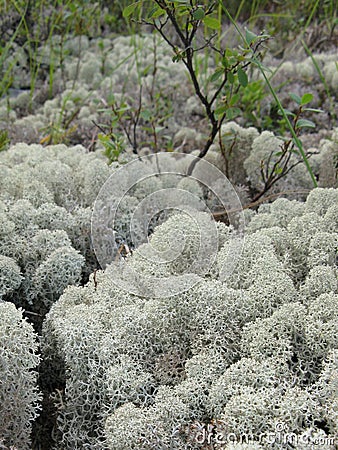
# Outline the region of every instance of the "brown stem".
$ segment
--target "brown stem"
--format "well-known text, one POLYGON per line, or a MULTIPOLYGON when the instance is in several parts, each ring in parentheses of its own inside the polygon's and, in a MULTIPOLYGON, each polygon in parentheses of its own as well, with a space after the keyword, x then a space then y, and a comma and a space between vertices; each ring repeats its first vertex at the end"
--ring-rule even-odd
POLYGON ((297 190, 289 190, 283 191, 273 194, 271 194, 263 198, 260 198, 251 202, 240 209, 236 209, 227 211, 228 210, 217 211, 213 213, 212 214, 215 219, 221 219, 228 214, 239 212, 246 209, 252 208, 266 201, 271 199, 276 198, 282 195, 295 194, 299 194, 308 193, 312 190, 308 189, 301 189, 297 190))
POLYGON ((222 119, 218 122, 213 123, 211 133, 210 133, 207 141, 203 149, 199 154, 198 157, 193 160, 190 165, 188 169, 187 174, 189 176, 191 175, 196 165, 199 161, 201 159, 206 155, 209 149, 213 143, 215 138, 221 127, 221 125, 225 117, 225 115, 223 115, 222 119))
MULTIPOLYGON (((159 0, 155 0, 156 3, 164 10, 165 10, 170 20, 174 27, 175 31, 179 37, 185 48, 188 46, 188 43, 180 28, 175 15, 170 8, 166 3, 165 1, 159 0)), ((173 6, 173 11, 175 11, 175 9, 173 6)))

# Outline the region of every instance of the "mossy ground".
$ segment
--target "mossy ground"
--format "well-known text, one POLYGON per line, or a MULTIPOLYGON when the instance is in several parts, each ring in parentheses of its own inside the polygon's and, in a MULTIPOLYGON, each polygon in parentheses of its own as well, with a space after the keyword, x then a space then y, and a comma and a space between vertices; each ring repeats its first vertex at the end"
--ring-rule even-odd
MULTIPOLYGON (((67 3, 38 1, 33 8, 25 10, 25 2, 0 2, 1 17, 0 92, 0 166, 1 206, 5 213, 1 253, 8 255, 20 281, 19 268, 27 270, 25 284, 44 258, 37 248, 40 231, 47 229, 46 236, 66 227, 70 244, 82 253, 88 265, 81 275, 84 285, 97 262, 89 245, 90 210, 101 185, 112 169, 105 163, 117 158, 121 165, 130 160, 132 149, 122 126, 130 126, 139 110, 140 116, 135 132, 139 154, 161 151, 190 153, 200 149, 207 135, 208 124, 183 67, 173 62, 170 50, 149 28, 123 21, 122 10, 128 2, 67 3), (64 147, 51 149, 50 144, 82 145, 78 159, 64 147), (27 144, 41 144, 45 149, 23 146, 24 162, 11 147, 20 142, 27 144), (54 225, 61 208, 73 225, 54 225), (113 106, 119 109, 123 120, 117 120, 113 106), (25 204, 29 206, 29 217, 23 213, 25 204), (10 245, 17 252, 18 258, 10 253, 10 245), (75 185, 71 179, 74 173, 78 176, 75 185), (7 244, 8 235, 14 238, 7 244)), ((320 403, 323 388, 326 403, 321 405, 322 424, 315 422, 320 432, 332 433, 335 427, 331 388, 324 381, 334 370, 335 340, 334 325, 325 315, 319 298, 334 304, 337 298, 326 289, 337 291, 334 246, 336 235, 336 208, 332 205, 326 212, 324 197, 317 201, 315 193, 307 203, 308 213, 302 220, 304 204, 291 204, 284 200, 262 206, 258 213, 248 210, 249 233, 262 232, 273 251, 273 257, 264 259, 264 264, 276 265, 280 270, 275 278, 262 265, 262 258, 250 263, 250 276, 260 280, 246 287, 247 278, 233 276, 233 289, 248 289, 248 307, 254 305, 242 344, 246 352, 241 361, 251 367, 251 357, 264 350, 264 340, 283 312, 287 322, 292 306, 306 312, 296 332, 308 342, 302 347, 290 330, 283 330, 278 336, 286 347, 289 366, 285 371, 299 377, 299 391, 288 386, 290 399, 298 395, 307 403, 308 371, 311 376, 311 398, 320 403), (311 319, 322 326, 320 333, 311 329, 311 319), (299 293, 304 307, 295 302, 299 293), (311 347, 319 352, 312 360, 311 347), (287 304, 279 313, 279 303, 287 304), (327 356, 327 366, 320 365, 327 356)), ((270 79, 284 107, 296 112, 296 106, 289 94, 313 93, 311 108, 320 109, 320 113, 309 112, 307 118, 315 122, 315 128, 304 130, 300 136, 305 148, 313 150, 312 163, 320 187, 337 187, 337 160, 336 101, 338 93, 337 36, 334 2, 322 2, 308 24, 314 2, 286 2, 288 10, 278 9, 277 2, 242 2, 237 21, 257 32, 265 28, 272 37, 263 51, 263 64, 269 68, 270 79)), ((127 443, 133 439, 133 416, 142 433, 147 431, 142 420, 155 424, 159 414, 171 399, 178 415, 186 416, 186 403, 208 421, 204 406, 193 402, 193 393, 207 399, 209 393, 197 376, 203 370, 216 370, 219 385, 239 364, 239 346, 218 373, 214 366, 220 356, 205 346, 206 341, 217 338, 218 328, 224 330, 216 312, 220 304, 216 293, 207 306, 202 302, 216 282, 207 282, 206 290, 194 298, 200 319, 205 321, 205 329, 191 346, 182 341, 180 351, 175 351, 168 332, 177 342, 187 323, 183 313, 177 326, 175 314, 179 308, 166 309, 165 305, 150 304, 145 312, 139 304, 129 307, 137 312, 125 326, 135 338, 130 323, 144 313, 147 331, 156 329, 158 315, 166 315, 180 331, 162 328, 155 333, 163 340, 161 351, 151 357, 156 363, 149 372, 163 381, 153 381, 148 372, 142 373, 150 386, 146 392, 154 406, 148 410, 126 405, 127 417, 123 407, 105 424, 114 449, 118 438, 113 433, 125 432, 127 443), (168 380, 171 386, 155 399, 155 395, 168 380), (211 327, 209 313, 214 316, 215 328, 211 327)), ((249 71, 249 84, 239 98, 240 115, 222 129, 226 151, 234 157, 228 165, 229 176, 244 204, 249 204, 259 186, 259 162, 267 144, 263 138, 287 135, 286 127, 257 70, 249 71)), ((62 411, 66 385, 71 389, 76 381, 76 367, 64 348, 74 349, 67 337, 58 347, 59 354, 42 360, 39 370, 43 411, 33 427, 33 450, 48 450, 65 436, 56 430, 57 416, 62 411)), ((97 300, 105 319, 107 297, 121 302, 120 295, 111 295, 108 275, 102 278, 103 299, 90 284, 74 297, 64 312, 70 330, 73 318, 71 310, 83 306, 82 314, 90 324, 94 315, 86 316, 88 298, 97 300)), ((298 166, 272 193, 276 199, 280 191, 291 191, 283 197, 304 199, 312 188, 311 181, 303 166, 298 166)), ((267 399, 246 392, 243 386, 235 386, 241 393, 232 403, 244 414, 248 398, 251 402, 253 429, 262 417, 255 413, 255 402, 267 399)), ((220 41, 224 47, 236 48, 239 44, 233 29, 224 21, 224 32, 220 41)), ((206 159, 225 171, 224 160, 216 142, 206 159)), ((131 360, 127 360, 108 375, 122 383, 124 370, 130 372, 131 360)), ((215 62, 207 54, 198 67, 202 76, 208 77, 215 62)), ((70 442, 74 431, 68 427, 66 413, 60 420, 70 442)), ((187 305, 191 329, 195 334, 199 323, 190 310, 187 305)), ((217 409, 213 401, 220 393, 216 382, 211 395, 210 412, 217 409)), ((311 407, 297 416, 307 424, 311 423, 311 407)), ((60 324, 56 307, 47 325, 60 324)), ((35 318, 36 330, 41 334, 42 319, 35 318)), ((236 15, 238 2, 230 2, 231 12, 236 15)), ((90 338, 96 345, 97 337, 94 326, 90 338)), ((121 346, 129 346, 121 330, 121 346)), ((111 348, 107 342, 93 353, 111 348)), ((275 361, 266 360, 268 369, 274 368, 275 361)), ((84 430, 91 419, 84 414, 84 430)), ((165 437, 170 426, 163 420, 165 437)), ((287 420, 287 408, 284 403, 281 409, 287 420)), ((91 354, 83 341, 83 354, 91 354)), ((53 329, 57 338, 65 331, 53 329)), ((128 310, 120 313, 122 324, 128 310)), ((90 364, 84 367, 90 373, 90 364)))

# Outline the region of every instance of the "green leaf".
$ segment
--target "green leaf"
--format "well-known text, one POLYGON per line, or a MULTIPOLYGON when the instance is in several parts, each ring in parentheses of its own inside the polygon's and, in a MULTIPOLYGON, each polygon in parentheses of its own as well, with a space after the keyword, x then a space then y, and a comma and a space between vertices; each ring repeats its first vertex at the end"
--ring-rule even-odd
POLYGON ((234 74, 232 72, 228 72, 227 77, 228 80, 230 84, 233 84, 235 80, 234 74))
POLYGON ((300 105, 304 105, 310 103, 313 99, 313 95, 311 93, 307 93, 302 96, 300 105))
POLYGON ((143 77, 147 76, 150 71, 152 68, 153 67, 152 64, 147 66, 142 70, 142 72, 141 73, 143 77))
POLYGON ((220 23, 217 19, 212 17, 207 16, 203 19, 203 23, 208 27, 212 29, 213 29, 217 30, 221 28, 221 24, 220 23))
POLYGON ((324 111, 320 109, 312 108, 304 108, 303 111, 305 111, 317 113, 324 113, 324 111))
POLYGON ((230 48, 226 48, 225 53, 226 56, 229 57, 235 55, 237 55, 237 52, 234 50, 230 48))
POLYGON ((307 119, 299 119, 296 126, 298 128, 314 128, 316 127, 315 123, 307 119))
MULTIPOLYGON (((289 110, 284 108, 284 113, 288 116, 295 117, 295 114, 289 110)), ((278 114, 281 115, 282 115, 282 112, 279 108, 278 110, 278 114)))
POLYGON ((234 94, 231 98, 229 102, 229 105, 232 106, 239 102, 240 96, 237 92, 236 94, 234 94))
POLYGON ((211 75, 209 80, 211 81, 209 82, 214 82, 218 80, 224 73, 224 69, 222 68, 217 68, 215 72, 211 75))
POLYGON ((245 33, 245 39, 247 44, 249 45, 254 41, 256 40, 258 36, 254 33, 250 31, 250 30, 246 28, 245 33))
POLYGON ((118 113, 123 113, 131 109, 131 107, 124 103, 120 106, 120 107, 115 110, 118 113))
POLYGON ((248 84, 248 78, 246 72, 245 73, 241 67, 238 67, 237 72, 239 83, 244 87, 246 87, 248 84))
POLYGON ((123 17, 126 18, 133 14, 133 13, 137 7, 141 2, 140 0, 129 5, 125 8, 123 10, 123 17))
POLYGON ((159 6, 155 6, 149 13, 148 18, 151 19, 155 19, 159 17, 164 14, 165 14, 165 11, 161 8, 159 6))
POLYGON ((157 126, 159 127, 155 127, 155 133, 159 133, 165 129, 165 127, 163 126, 157 126))
POLYGON ((289 94, 292 99, 299 105, 301 104, 301 99, 297 94, 291 93, 289 94))
POLYGON ((275 172, 276 175, 278 175, 282 173, 283 172, 283 168, 278 165, 277 165, 274 172, 275 172))
MULTIPOLYGON (((188 15, 189 13, 190 15, 190 9, 184 5, 182 3, 181 5, 177 7, 176 11, 177 17, 183 18, 183 17, 188 15)), ((192 27, 192 25, 189 21, 188 26, 188 28, 192 27)))
POLYGON ((241 110, 240 109, 236 107, 232 107, 232 108, 227 109, 226 114, 226 116, 228 120, 232 120, 233 119, 241 114, 241 110))
POLYGON ((143 119, 147 121, 149 121, 152 115, 150 111, 148 110, 143 110, 142 112, 141 110, 140 117, 143 119))
POLYGON ((198 8, 194 11, 192 15, 195 20, 200 20, 204 19, 205 15, 205 13, 203 9, 203 8, 198 7, 200 8, 198 8))
POLYGON ((222 105, 217 108, 216 108, 215 113, 218 117, 219 116, 223 114, 227 111, 229 107, 228 106, 224 104, 225 105, 222 105))
POLYGON ((223 55, 221 62, 224 68, 227 68, 228 66, 228 59, 224 56, 223 55))

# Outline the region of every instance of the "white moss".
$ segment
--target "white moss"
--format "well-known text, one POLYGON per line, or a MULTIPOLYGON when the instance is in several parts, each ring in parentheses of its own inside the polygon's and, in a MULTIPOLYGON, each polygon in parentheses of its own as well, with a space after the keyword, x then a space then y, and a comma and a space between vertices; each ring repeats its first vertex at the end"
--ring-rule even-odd
POLYGON ((0 301, 5 295, 9 294, 18 289, 23 279, 20 268, 16 263, 14 259, 12 258, 0 255, 0 301))
POLYGON ((32 423, 39 413, 41 397, 37 387, 37 369, 40 359, 38 352, 37 336, 32 327, 22 316, 22 311, 17 309, 12 303, 0 302, 0 343, 1 353, 0 376, 0 429, 1 443, 7 446, 11 446, 25 450, 31 449, 31 439, 32 423))

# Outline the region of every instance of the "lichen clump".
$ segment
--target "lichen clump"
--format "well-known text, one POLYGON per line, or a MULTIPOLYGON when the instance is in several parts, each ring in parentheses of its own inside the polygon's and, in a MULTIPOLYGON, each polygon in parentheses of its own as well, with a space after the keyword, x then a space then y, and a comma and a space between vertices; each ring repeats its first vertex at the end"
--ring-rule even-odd
MULTIPOLYGON (((203 431, 213 429, 212 435, 223 436, 225 449, 236 448, 225 439, 229 436, 252 436, 251 448, 267 448, 263 437, 276 432, 276 424, 282 424, 284 432, 294 435, 298 441, 320 437, 327 440, 327 449, 335 448, 330 443, 337 432, 337 421, 335 409, 335 380, 337 376, 338 296, 336 259, 337 253, 337 234, 334 230, 335 215, 331 213, 338 200, 338 191, 334 189, 314 189, 304 203, 283 199, 261 207, 247 225, 245 243, 240 260, 228 278, 220 278, 233 240, 242 239, 234 230, 219 233, 221 243, 215 263, 203 276, 191 272, 198 279, 192 288, 165 298, 145 298, 126 292, 116 284, 114 264, 93 276, 85 287, 69 287, 48 313, 43 330, 43 352, 51 362, 61 357, 65 364, 63 407, 59 412, 60 447, 69 449, 87 445, 92 448, 119 449, 146 449, 153 448, 198 449, 203 431)), ((147 276, 156 276, 168 283, 173 274, 171 264, 147 265, 136 254, 127 259, 126 264, 147 276)), ((182 217, 175 215, 155 230, 153 240, 158 249, 161 242, 167 246, 182 223, 182 217)), ((200 241, 199 231, 188 225, 188 245, 182 252, 191 251, 192 256, 200 241)), ((175 276, 187 271, 185 264, 176 266, 175 276)), ((153 254, 151 241, 143 247, 153 254)), ((287 448, 281 443, 275 442, 273 448, 287 448)), ((189 252, 183 259, 189 261, 189 252)))
POLYGON ((39 415, 40 405, 42 397, 37 387, 37 370, 40 360, 38 349, 37 337, 31 325, 23 318, 22 311, 16 308, 12 303, 0 301, 0 446, 22 449, 27 450, 31 449, 31 434, 33 421, 39 415))
POLYGON ((0 237, 0 298, 14 302, 18 306, 27 308, 35 314, 43 315, 68 285, 78 284, 98 266, 90 241, 90 223, 93 203, 101 186, 109 175, 111 171, 100 153, 88 153, 81 145, 71 148, 61 145, 44 148, 40 145, 17 144, 8 151, 0 154, 1 177, 0 182, 0 237))

